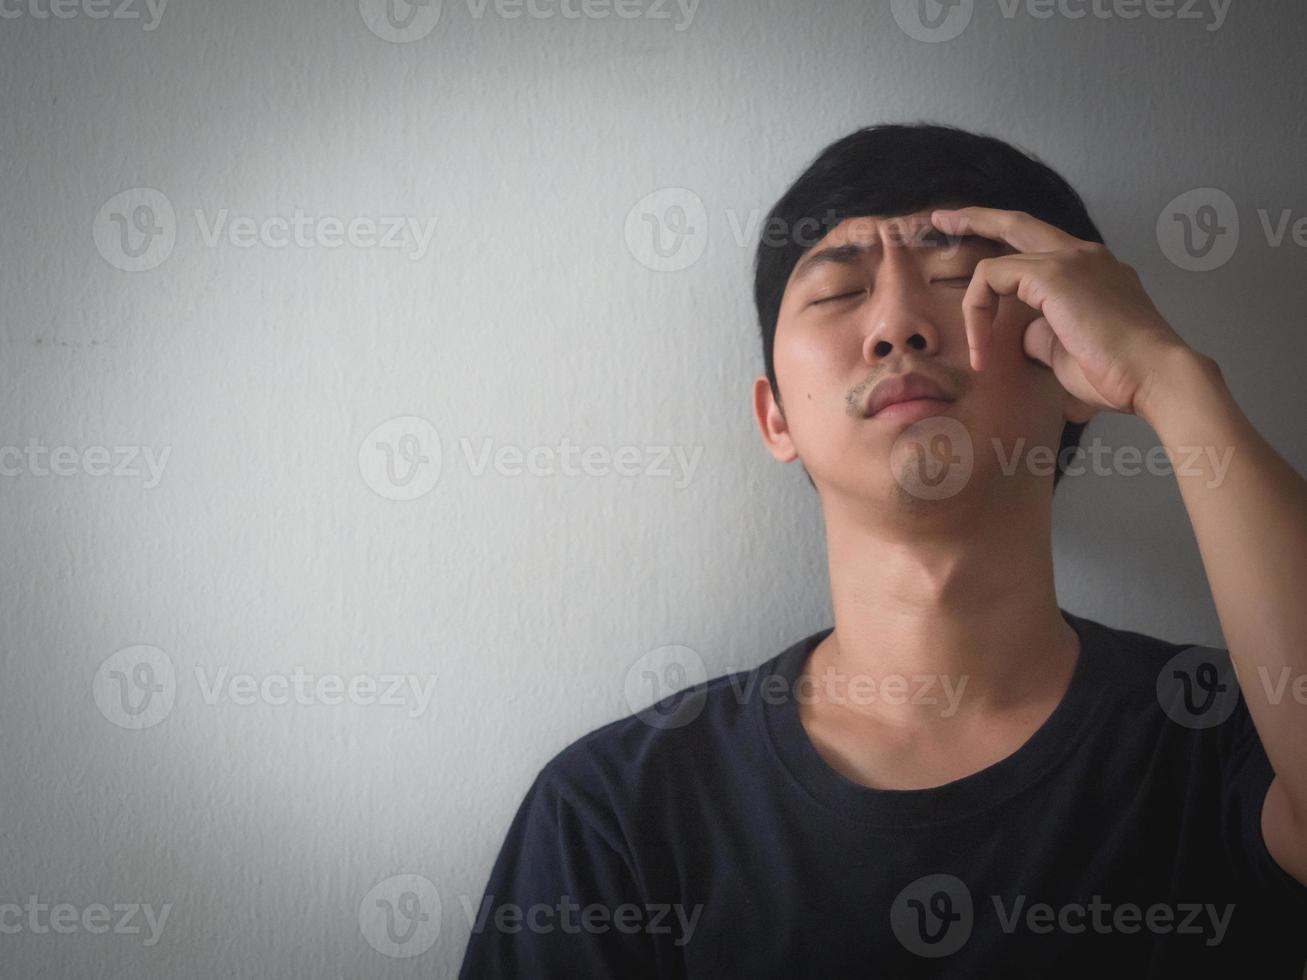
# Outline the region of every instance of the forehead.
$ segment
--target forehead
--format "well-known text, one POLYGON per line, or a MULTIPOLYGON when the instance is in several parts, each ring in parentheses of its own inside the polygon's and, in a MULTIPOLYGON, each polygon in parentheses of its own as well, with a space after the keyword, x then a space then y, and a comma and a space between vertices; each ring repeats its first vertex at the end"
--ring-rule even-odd
POLYGON ((1003 243, 973 235, 946 235, 933 227, 930 218, 933 208, 898 216, 863 216, 847 218, 804 252, 791 272, 789 283, 796 283, 823 267, 858 264, 887 247, 902 247, 914 252, 947 258, 964 251, 982 254, 998 254, 1009 250, 1003 243))
POLYGON ((814 249, 828 245, 853 243, 878 244, 882 243, 912 245, 914 239, 928 231, 934 230, 929 217, 935 209, 927 209, 908 214, 895 216, 860 216, 846 218, 835 227, 820 241, 813 245, 814 249))

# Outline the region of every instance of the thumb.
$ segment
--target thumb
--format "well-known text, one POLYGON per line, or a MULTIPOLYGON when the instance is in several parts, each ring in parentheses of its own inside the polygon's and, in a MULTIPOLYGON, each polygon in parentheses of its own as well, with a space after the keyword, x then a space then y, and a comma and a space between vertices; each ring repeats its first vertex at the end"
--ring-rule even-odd
POLYGON ((1098 407, 1077 397, 1071 390, 1066 380, 1067 374, 1073 378, 1072 384, 1083 381, 1083 374, 1063 346, 1045 317, 1039 316, 1028 325, 1023 336, 1023 349, 1027 356, 1051 369, 1066 391, 1065 413, 1068 420, 1075 423, 1084 423, 1098 413, 1098 407))
POLYGON ((1026 355, 1052 369, 1054 365, 1055 349, 1060 343, 1046 318, 1040 315, 1029 323, 1023 334, 1023 349, 1026 355))

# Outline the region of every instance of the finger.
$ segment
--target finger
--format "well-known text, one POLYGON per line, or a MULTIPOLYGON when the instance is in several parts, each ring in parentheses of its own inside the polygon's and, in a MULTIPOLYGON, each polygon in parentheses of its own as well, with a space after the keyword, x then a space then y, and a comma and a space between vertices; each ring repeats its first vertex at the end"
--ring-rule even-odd
POLYGON ((973 234, 1007 243, 1021 253, 1058 251, 1087 243, 1027 213, 974 206, 953 210, 936 210, 931 213, 932 224, 947 234, 973 234))
POLYGON ((991 288, 979 265, 969 284, 962 301, 964 328, 970 355, 971 367, 977 371, 983 370, 988 359, 984 352, 992 338, 1000 298, 997 292, 991 288))
POLYGON ((1040 316, 1028 324, 1023 335, 1023 349, 1026 355, 1052 369, 1054 363, 1055 345, 1059 343, 1055 334, 1046 318, 1040 316))
POLYGON ((1023 337, 1023 350, 1028 356, 1050 368, 1066 393, 1066 413, 1069 422, 1085 423, 1100 411, 1098 407, 1081 399, 1070 392, 1069 384, 1086 383, 1078 364, 1070 355, 1057 337, 1047 319, 1041 316, 1032 321, 1026 328, 1023 337))
POLYGON ((1005 295, 1015 295, 1028 305, 1041 312, 1042 294, 1040 273, 1047 268, 1047 256, 1037 255, 1012 255, 981 260, 976 266, 962 301, 965 328, 973 369, 982 370, 986 356, 983 352, 991 345, 1001 297, 1005 295))

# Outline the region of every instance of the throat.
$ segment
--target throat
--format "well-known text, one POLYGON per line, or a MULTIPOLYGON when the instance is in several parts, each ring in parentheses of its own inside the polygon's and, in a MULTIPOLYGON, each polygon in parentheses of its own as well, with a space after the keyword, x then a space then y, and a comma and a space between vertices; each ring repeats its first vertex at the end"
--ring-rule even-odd
POLYGON ((936 787, 970 776, 1017 753, 1052 715, 1067 694, 1080 656, 1079 638, 1072 629, 1071 643, 1037 661, 1019 690, 1003 692, 1003 697, 970 698, 965 683, 955 685, 950 695, 937 679, 933 691, 918 690, 912 683, 887 685, 888 678, 864 678, 860 686, 832 684, 831 679, 840 675, 821 666, 819 645, 803 671, 812 695, 798 699, 798 715, 812 745, 826 764, 854 783, 877 789, 920 789, 936 787))
POLYGON ((1040 705, 1031 704, 1017 712, 1000 717, 965 717, 953 726, 952 720, 931 723, 928 727, 893 727, 856 717, 820 704, 800 705, 800 719, 815 749, 824 761, 844 777, 860 785, 877 789, 921 789, 938 787, 979 772, 1018 752, 1054 711, 1057 701, 1040 705))

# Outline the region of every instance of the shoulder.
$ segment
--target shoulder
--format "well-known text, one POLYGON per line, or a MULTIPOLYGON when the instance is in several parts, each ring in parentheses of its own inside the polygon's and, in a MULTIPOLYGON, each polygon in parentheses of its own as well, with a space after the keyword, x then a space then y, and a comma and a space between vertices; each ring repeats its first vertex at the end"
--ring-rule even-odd
POLYGON ((634 821, 653 816, 652 810, 669 816, 683 805, 707 805, 712 798, 731 792, 731 786, 762 768, 763 741, 758 700, 765 696, 778 661, 800 645, 795 646, 753 667, 724 674, 682 688, 652 704, 587 732, 554 755, 542 769, 540 780, 574 806, 592 812, 629 813, 634 821))
POLYGON ((1223 758, 1249 751, 1256 739, 1228 649, 1191 640, 1171 641, 1141 631, 1109 626, 1081 617, 1086 652, 1093 657, 1087 666, 1103 710, 1099 720, 1108 722, 1113 738, 1153 743, 1157 740, 1186 752, 1216 753, 1223 758))
POLYGON ((744 728, 750 724, 749 709, 769 668, 770 661, 754 667, 725 674, 682 688, 656 702, 580 736, 553 757, 545 767, 561 778, 582 777, 628 778, 632 771, 682 764, 699 757, 724 740, 742 736, 744 728))
POLYGON ((1084 626, 1089 641, 1088 647, 1094 655, 1110 660, 1118 667, 1128 670, 1133 668, 1142 674, 1183 650, 1198 645, 1195 641, 1171 641, 1152 634, 1117 626, 1111 626, 1085 616, 1073 616, 1084 626))
POLYGON ((1085 643, 1083 652, 1092 659, 1090 664, 1104 680, 1120 693, 1136 692, 1142 695, 1154 695, 1177 679, 1175 673, 1181 671, 1192 672, 1192 668, 1201 661, 1228 662, 1228 652, 1224 648, 1203 645, 1194 640, 1171 641, 1145 632, 1107 625, 1089 618, 1076 616, 1085 643))

